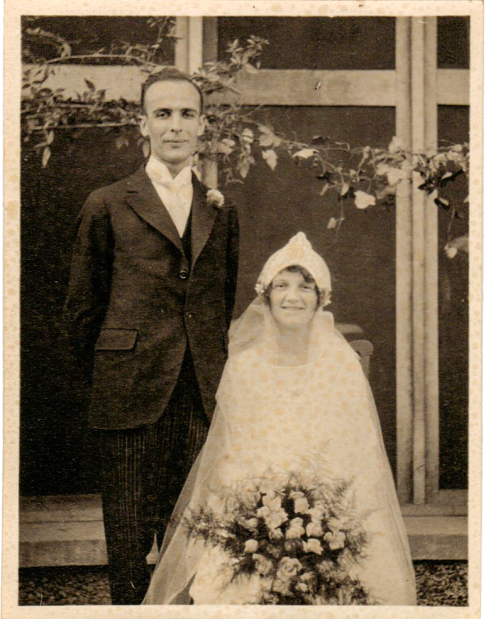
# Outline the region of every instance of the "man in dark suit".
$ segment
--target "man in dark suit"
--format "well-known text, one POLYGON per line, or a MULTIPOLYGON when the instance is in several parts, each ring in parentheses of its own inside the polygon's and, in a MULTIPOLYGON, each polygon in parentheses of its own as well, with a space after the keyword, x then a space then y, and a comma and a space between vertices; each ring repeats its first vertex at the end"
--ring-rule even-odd
POLYGON ((142 88, 141 132, 150 141, 151 153, 148 163, 130 177, 90 194, 79 217, 66 309, 68 332, 83 365, 93 379, 88 423, 95 431, 99 445, 104 524, 108 556, 112 604, 139 604, 145 595, 150 576, 146 560, 155 536, 160 544, 168 520, 190 468, 205 439, 215 404, 215 394, 227 355, 227 333, 234 305, 238 257, 238 223, 236 210, 218 191, 209 191, 192 172, 189 164, 204 126, 201 91, 185 75, 172 68, 149 78, 142 88))

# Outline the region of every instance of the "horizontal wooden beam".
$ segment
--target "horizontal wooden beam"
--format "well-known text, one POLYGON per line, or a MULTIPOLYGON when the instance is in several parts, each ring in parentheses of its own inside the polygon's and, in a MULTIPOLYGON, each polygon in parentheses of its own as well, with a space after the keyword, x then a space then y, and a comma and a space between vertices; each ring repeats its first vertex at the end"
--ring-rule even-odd
MULTIPOLYGON (((241 96, 241 102, 246 105, 331 106, 396 106, 396 73, 390 70, 348 71, 344 70, 326 71, 294 70, 261 70, 255 74, 246 74, 238 79, 236 86, 241 96)), ((63 88, 66 96, 74 97, 88 89, 85 80, 93 82, 98 89, 105 89, 107 100, 123 98, 129 101, 138 101, 140 97, 140 88, 145 76, 138 67, 128 66, 59 65, 44 85, 52 89, 63 88)), ((438 105, 469 105, 469 70, 441 69, 438 72, 438 105)))
POLYGON ((422 505, 407 504, 401 505, 402 516, 467 516, 468 510, 468 490, 440 490, 433 496, 433 501, 422 505))
POLYGON ((247 105, 361 106, 395 106, 395 71, 350 71, 270 70, 261 70, 255 74, 247 74, 237 82, 236 88, 241 92, 242 102, 247 105))
MULTIPOLYGON (((79 65, 57 65, 51 75, 41 86, 54 90, 63 88, 63 95, 67 97, 75 97, 79 94, 89 90, 85 80, 92 82, 96 88, 106 90, 106 100, 113 100, 122 98, 128 101, 139 101, 141 84, 144 80, 144 75, 138 66, 101 66, 79 65)), ((25 69, 35 70, 34 65, 24 65, 25 69)))
POLYGON ((469 95, 469 88, 470 74, 469 70, 457 69, 438 69, 437 101, 438 105, 469 105, 470 96, 469 95))

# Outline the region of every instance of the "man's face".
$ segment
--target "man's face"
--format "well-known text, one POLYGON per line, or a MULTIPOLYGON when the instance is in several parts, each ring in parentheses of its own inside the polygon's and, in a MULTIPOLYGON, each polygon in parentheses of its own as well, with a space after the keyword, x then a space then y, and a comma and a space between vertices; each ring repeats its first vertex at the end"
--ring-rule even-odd
POLYGON ((144 111, 140 121, 140 126, 142 135, 149 138, 152 155, 161 162, 165 163, 174 176, 190 163, 191 157, 196 149, 198 136, 204 132, 204 118, 200 113, 200 104, 199 93, 193 85, 185 81, 161 81, 151 85, 145 93, 144 111))

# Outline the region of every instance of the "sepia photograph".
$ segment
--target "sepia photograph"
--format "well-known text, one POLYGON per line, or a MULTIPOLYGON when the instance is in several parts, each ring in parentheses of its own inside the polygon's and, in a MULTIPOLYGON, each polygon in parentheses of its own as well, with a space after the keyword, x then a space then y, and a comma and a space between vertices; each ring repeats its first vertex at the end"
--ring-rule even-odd
POLYGON ((10 304, 6 317, 5 463, 4 496, 3 618, 49 616, 61 605, 67 618, 90 605, 97 617, 121 605, 128 617, 233 617, 238 605, 247 617, 305 617, 314 605, 332 606, 333 617, 358 616, 408 616, 424 607, 447 608, 452 617, 479 617, 481 418, 482 34, 481 2, 282 2, 173 4, 126 0, 104 2, 6 2, 6 109, 5 260, 10 304), (262 605, 291 607, 263 615, 262 605))

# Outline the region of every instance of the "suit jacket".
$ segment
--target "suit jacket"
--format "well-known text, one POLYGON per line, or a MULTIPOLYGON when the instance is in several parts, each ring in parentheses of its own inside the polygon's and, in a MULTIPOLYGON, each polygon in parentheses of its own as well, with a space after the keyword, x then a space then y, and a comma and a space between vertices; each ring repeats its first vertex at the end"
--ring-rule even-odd
POLYGON ((102 429, 131 428, 155 422, 164 412, 176 383, 187 346, 191 352, 206 413, 210 419, 215 405, 215 395, 227 355, 227 335, 234 304, 237 274, 239 229, 236 210, 231 203, 219 208, 206 202, 207 188, 193 175, 194 190, 191 214, 191 265, 187 260, 176 227, 142 166, 135 174, 114 184, 95 191, 88 198, 79 217, 65 312, 68 334, 82 366, 92 377, 91 402, 88 421, 91 427, 102 429))

